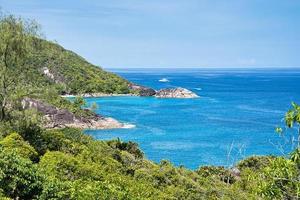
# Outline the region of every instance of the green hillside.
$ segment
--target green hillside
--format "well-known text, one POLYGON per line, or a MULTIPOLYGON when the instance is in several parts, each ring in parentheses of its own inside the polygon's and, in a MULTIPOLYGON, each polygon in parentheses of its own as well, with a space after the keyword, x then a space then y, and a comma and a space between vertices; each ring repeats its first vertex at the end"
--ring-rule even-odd
POLYGON ((39 40, 40 43, 38 47, 33 49, 33 56, 28 60, 28 64, 32 67, 37 70, 37 73, 42 74, 45 79, 49 80, 53 83, 59 84, 63 92, 71 94, 86 93, 129 93, 128 86, 129 82, 115 74, 105 71, 99 67, 91 64, 84 59, 73 52, 65 49, 57 44, 43 40, 39 40), (48 70, 52 77, 44 75, 44 70, 48 70))
POLYGON ((0 91, 0 117, 14 110, 11 108, 19 108, 21 101, 24 97, 29 97, 42 100, 59 108, 66 109, 74 113, 79 116, 87 116, 91 114, 89 111, 80 109, 79 105, 75 105, 60 96, 62 94, 72 94, 97 93, 116 94, 120 93, 125 94, 133 91, 129 89, 130 82, 115 74, 106 71, 89 63, 84 59, 71 51, 65 49, 59 45, 41 38, 38 24, 29 20, 25 20, 11 16, 5 16, 0 14, 0 37, 0 60, 1 72, 0 87, 3 87, 0 91))
MULTIPOLYGON (((23 57, 14 64, 12 60, 17 58, 16 55, 7 55, 7 60, 13 67, 11 68, 12 74, 19 82, 22 80, 24 84, 40 87, 47 86, 45 87, 53 86, 58 89, 62 93, 74 94, 91 93, 129 93, 129 82, 117 75, 106 71, 97 66, 91 64, 83 58, 71 51, 65 49, 59 45, 41 38, 39 32, 38 25, 30 21, 26 21, 19 19, 13 19, 17 21, 9 23, 20 23, 18 28, 22 29, 25 24, 29 24, 25 33, 21 34, 28 34, 27 40, 23 38, 19 43, 24 42, 22 49, 15 49, 17 54, 23 57)), ((8 37, 12 36, 8 34, 13 34, 13 30, 6 30, 3 28, 2 33, 5 37, 4 32, 5 30, 8 37)), ((0 50, 5 56, 5 45, 4 43, 0 50)), ((17 41, 6 41, 11 43, 16 42, 10 48, 17 47, 17 41)), ((12 51, 8 47, 7 51, 12 51)))

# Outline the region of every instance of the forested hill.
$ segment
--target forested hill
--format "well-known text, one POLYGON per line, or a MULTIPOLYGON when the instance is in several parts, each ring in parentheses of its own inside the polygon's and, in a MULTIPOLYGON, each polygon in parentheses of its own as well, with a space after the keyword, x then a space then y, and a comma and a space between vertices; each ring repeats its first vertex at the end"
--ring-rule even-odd
POLYGON ((61 92, 70 94, 87 93, 129 93, 129 82, 117 75, 106 71, 97 66, 91 64, 83 58, 71 51, 65 49, 59 45, 39 38, 38 43, 32 50, 32 56, 27 60, 27 64, 31 69, 33 73, 36 73, 42 77, 38 80, 55 84, 60 87, 61 92))

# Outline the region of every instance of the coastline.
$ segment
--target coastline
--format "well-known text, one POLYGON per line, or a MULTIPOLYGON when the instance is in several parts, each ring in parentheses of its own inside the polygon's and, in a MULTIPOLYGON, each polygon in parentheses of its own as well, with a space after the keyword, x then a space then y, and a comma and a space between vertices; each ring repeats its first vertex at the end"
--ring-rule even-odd
POLYGON ((61 97, 66 98, 73 98, 77 96, 88 98, 90 97, 94 98, 95 97, 120 97, 124 96, 124 97, 128 96, 126 97, 133 96, 139 96, 141 95, 133 94, 115 94, 111 93, 113 94, 97 93, 84 93, 86 94, 72 95, 61 95, 61 97))
POLYGON ((101 130, 102 129, 126 129, 135 127, 135 125, 127 123, 121 122, 115 119, 110 117, 106 117, 93 113, 93 115, 88 117, 81 116, 77 116, 73 113, 68 110, 59 108, 43 102, 39 100, 35 99, 27 98, 22 99, 22 105, 23 109, 34 108, 39 112, 43 114, 43 117, 45 121, 44 128, 50 129, 55 128, 62 128, 69 127, 83 129, 101 130))
POLYGON ((61 97, 66 98, 73 98, 77 96, 86 98, 93 97, 91 98, 98 97, 128 97, 132 96, 139 97, 147 97, 166 98, 183 98, 181 99, 190 98, 198 98, 199 96, 193 92, 185 88, 179 87, 175 88, 167 88, 161 89, 157 91, 152 89, 155 93, 151 94, 145 94, 147 95, 141 94, 136 94, 132 93, 124 94, 118 94, 112 93, 108 94, 104 93, 86 93, 75 95, 69 94, 65 95, 61 95, 61 97))
POLYGON ((84 122, 76 120, 72 123, 66 124, 63 125, 66 127, 78 128, 84 130, 100 130, 119 129, 128 129, 137 127, 133 124, 126 123, 120 122, 117 120, 111 117, 101 117, 100 119, 96 119, 90 120, 87 122, 86 121, 84 122))

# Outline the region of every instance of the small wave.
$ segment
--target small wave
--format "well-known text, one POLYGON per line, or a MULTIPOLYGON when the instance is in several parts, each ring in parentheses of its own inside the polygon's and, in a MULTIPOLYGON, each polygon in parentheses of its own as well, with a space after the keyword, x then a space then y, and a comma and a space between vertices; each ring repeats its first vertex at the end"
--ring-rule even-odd
POLYGON ((170 82, 167 78, 163 78, 158 81, 160 82, 170 82))
POLYGON ((137 125, 126 123, 124 123, 122 127, 124 129, 129 129, 137 127, 135 126, 137 125))
POLYGON ((241 123, 248 123, 261 125, 266 126, 270 126, 274 127, 277 125, 275 124, 268 123, 256 121, 246 120, 238 119, 223 117, 225 118, 220 117, 216 117, 210 116, 212 117, 207 117, 208 120, 218 121, 222 122, 226 122, 241 123))
POLYGON ((216 99, 211 97, 201 97, 206 99, 213 103, 218 103, 220 101, 216 99))
POLYGON ((156 112, 151 110, 143 109, 141 109, 140 115, 149 115, 156 114, 156 112))
POLYGON ((167 132, 159 128, 153 127, 146 127, 148 126, 144 127, 147 128, 152 134, 157 135, 165 135, 166 133, 167 132))
POLYGON ((176 142, 166 141, 164 142, 153 142, 150 144, 154 149, 165 150, 189 150, 197 147, 198 145, 198 144, 190 142, 176 142))
POLYGON ((272 113, 279 114, 283 114, 284 112, 285 111, 277 110, 266 109, 264 108, 254 107, 246 105, 240 105, 236 107, 240 108, 238 109, 244 110, 257 112, 272 113))
POLYGON ((194 88, 194 89, 199 91, 203 89, 201 88, 194 88))

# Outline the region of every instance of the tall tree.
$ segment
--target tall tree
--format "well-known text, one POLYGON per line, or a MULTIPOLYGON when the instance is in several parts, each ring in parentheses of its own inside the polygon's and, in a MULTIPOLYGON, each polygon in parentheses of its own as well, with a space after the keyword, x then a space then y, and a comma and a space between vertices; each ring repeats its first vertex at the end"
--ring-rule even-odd
POLYGON ((16 96, 19 86, 24 86, 22 82, 22 75, 24 79, 25 74, 22 72, 26 70, 24 66, 26 60, 30 54, 32 47, 36 45, 38 41, 39 26, 33 21, 27 21, 20 18, 15 17, 11 15, 5 15, 1 14, 0 17, 0 121, 4 121, 7 115, 8 107, 11 107, 13 102, 12 99, 16 96))

